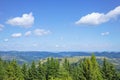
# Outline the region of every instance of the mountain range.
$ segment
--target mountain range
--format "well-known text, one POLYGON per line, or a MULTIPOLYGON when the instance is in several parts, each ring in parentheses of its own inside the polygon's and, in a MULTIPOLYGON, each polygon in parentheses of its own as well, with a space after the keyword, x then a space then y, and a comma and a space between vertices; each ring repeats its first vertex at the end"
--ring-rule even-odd
POLYGON ((26 63, 33 61, 33 60, 36 61, 50 57, 59 58, 70 57, 81 56, 85 57, 86 56, 91 56, 93 54, 98 57, 104 57, 108 58, 112 60, 116 60, 114 61, 120 63, 120 52, 52 52, 38 51, 0 51, 0 57, 4 60, 9 60, 7 61, 14 59, 16 59, 19 63, 28 62, 26 63))

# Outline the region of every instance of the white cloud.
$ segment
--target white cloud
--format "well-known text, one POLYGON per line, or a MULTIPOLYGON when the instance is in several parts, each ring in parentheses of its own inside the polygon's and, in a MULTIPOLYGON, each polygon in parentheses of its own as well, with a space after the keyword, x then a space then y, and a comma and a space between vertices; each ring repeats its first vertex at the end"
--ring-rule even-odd
POLYGON ((29 36, 33 33, 31 31, 27 31, 25 34, 25 36, 29 36))
POLYGON ((4 26, 5 25, 0 24, 0 31, 2 31, 4 26))
POLYGON ((11 35, 13 38, 17 38, 22 36, 22 33, 15 33, 11 35))
POLYGON ((118 17, 120 14, 120 6, 119 6, 114 9, 105 14, 103 13, 94 12, 90 14, 86 15, 82 17, 77 21, 76 20, 75 24, 82 25, 98 25, 109 21, 113 19, 118 17))
POLYGON ((27 28, 32 26, 34 23, 34 15, 33 17, 32 13, 28 13, 30 14, 23 14, 22 17, 16 17, 8 20, 7 23, 8 24, 15 26, 19 26, 27 28))
POLYGON ((5 42, 8 42, 8 39, 4 39, 5 42))
POLYGON ((34 34, 39 36, 46 35, 50 33, 52 33, 48 30, 40 29, 36 29, 32 32, 34 32, 34 34))
POLYGON ((110 32, 105 32, 101 33, 102 36, 106 36, 110 34, 110 32))
MULTIPOLYGON (((46 35, 52 33, 48 30, 40 29, 36 29, 34 30, 25 32, 24 34, 23 32, 24 36, 26 36, 27 37, 32 35, 41 36, 46 35)), ((22 35, 22 33, 14 33, 11 35, 11 37, 16 38, 23 36, 22 35)))

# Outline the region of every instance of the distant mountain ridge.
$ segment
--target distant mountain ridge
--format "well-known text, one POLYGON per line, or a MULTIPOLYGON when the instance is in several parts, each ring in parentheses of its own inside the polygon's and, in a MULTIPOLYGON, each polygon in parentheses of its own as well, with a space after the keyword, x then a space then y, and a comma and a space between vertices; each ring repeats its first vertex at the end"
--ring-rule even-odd
MULTIPOLYGON (((92 53, 90 52, 52 52, 38 51, 0 51, 0 57, 5 60, 10 60, 15 59, 21 63, 22 62, 30 62, 34 60, 36 61, 37 60, 43 59, 49 57, 56 57, 60 58, 67 57, 82 56, 91 56, 92 53)), ((114 58, 118 58, 119 60, 120 56, 120 52, 92 52, 97 56, 101 57, 105 56, 103 57, 114 58)))

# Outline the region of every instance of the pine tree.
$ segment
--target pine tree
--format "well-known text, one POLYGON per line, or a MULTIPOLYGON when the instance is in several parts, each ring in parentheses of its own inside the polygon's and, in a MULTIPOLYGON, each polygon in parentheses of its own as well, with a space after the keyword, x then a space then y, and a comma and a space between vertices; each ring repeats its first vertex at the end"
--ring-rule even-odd
POLYGON ((117 73, 115 69, 114 65, 109 62, 104 58, 102 70, 103 72, 104 79, 109 80, 120 80, 120 78, 117 77, 117 73))
POLYGON ((92 80, 92 66, 91 62, 89 58, 84 59, 84 63, 83 61, 81 68, 83 68, 80 70, 83 70, 83 75, 84 75, 86 80, 92 80))
POLYGON ((16 78, 15 74, 13 66, 12 66, 9 64, 6 69, 6 75, 5 79, 8 80, 15 80, 16 79, 15 76, 16 78))
POLYGON ((58 73, 59 71, 59 63, 57 59, 52 58, 48 58, 46 64, 46 78, 47 80, 52 78, 51 77, 55 78, 56 77, 60 74, 58 73))
POLYGON ((40 61, 37 68, 38 74, 38 79, 41 80, 46 80, 46 76, 44 75, 46 75, 45 70, 45 69, 41 63, 40 61))
POLYGON ((5 76, 5 69, 4 66, 5 68, 3 60, 0 58, 0 80, 3 80, 5 76))
POLYGON ((58 59, 55 59, 54 65, 55 73, 55 77, 58 77, 59 75, 60 65, 58 59))
POLYGON ((37 72, 35 62, 33 61, 31 66, 28 71, 29 80, 38 80, 37 77, 38 79, 37 75, 38 77, 37 72))
POLYGON ((58 75, 57 79, 56 78, 53 80, 57 80, 58 79, 59 80, 72 80, 72 78, 68 71, 62 66, 61 65, 59 72, 59 77, 58 75))
POLYGON ((67 59, 66 57, 63 64, 63 65, 65 69, 69 72, 70 72, 70 64, 68 60, 67 59))
POLYGON ((100 67, 98 63, 94 54, 92 54, 91 58, 92 70, 92 80, 103 80, 102 74, 100 70, 100 67))
POLYGON ((72 73, 73 80, 86 80, 85 76, 83 75, 85 74, 83 69, 83 61, 80 61, 80 63, 78 65, 76 65, 73 67, 73 71, 71 72, 72 73), (72 72, 73 72, 73 73, 72 72))
POLYGON ((28 72, 26 64, 23 64, 22 69, 21 69, 23 74, 24 80, 28 80, 28 72))
POLYGON ((19 65, 17 64, 16 60, 12 60, 14 61, 11 61, 9 65, 7 66, 6 71, 7 77, 6 75, 5 80, 24 80, 22 72, 19 65))
POLYGON ((80 79, 81 80, 103 80, 102 76, 99 65, 96 60, 96 58, 93 54, 91 57, 92 58, 86 58, 81 62, 79 66, 78 71, 80 71, 80 72, 76 74, 80 76, 76 76, 78 77, 78 80, 80 79))

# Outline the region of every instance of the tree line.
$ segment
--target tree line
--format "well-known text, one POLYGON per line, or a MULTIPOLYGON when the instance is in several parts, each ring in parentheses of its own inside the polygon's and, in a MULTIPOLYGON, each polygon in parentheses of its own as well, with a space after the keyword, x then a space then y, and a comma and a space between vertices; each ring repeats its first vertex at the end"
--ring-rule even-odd
POLYGON ((39 61, 37 64, 33 61, 31 65, 24 64, 21 66, 18 64, 16 60, 9 61, 5 61, 0 58, 0 80, 120 80, 120 73, 114 66, 114 65, 105 59, 103 61, 101 65, 99 65, 97 61, 95 56, 93 55, 89 58, 84 58, 84 59, 79 61, 79 63, 74 63, 70 64, 70 62, 65 58, 63 63, 60 63, 59 59, 52 58, 48 58, 46 62, 42 63, 44 62, 39 61))

